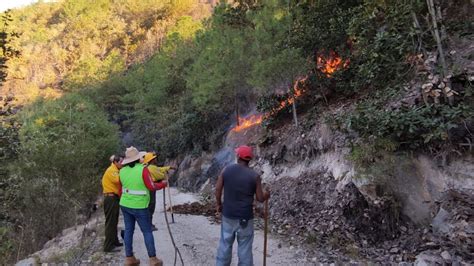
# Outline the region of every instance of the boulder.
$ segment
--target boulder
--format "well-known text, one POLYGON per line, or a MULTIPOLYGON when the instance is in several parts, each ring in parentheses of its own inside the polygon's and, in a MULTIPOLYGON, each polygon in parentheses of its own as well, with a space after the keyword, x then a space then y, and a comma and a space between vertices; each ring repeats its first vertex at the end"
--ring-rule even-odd
POLYGON ((444 262, 443 258, 434 252, 429 251, 425 251, 416 256, 416 259, 414 265, 417 266, 423 266, 438 265, 442 265, 445 263, 444 262))

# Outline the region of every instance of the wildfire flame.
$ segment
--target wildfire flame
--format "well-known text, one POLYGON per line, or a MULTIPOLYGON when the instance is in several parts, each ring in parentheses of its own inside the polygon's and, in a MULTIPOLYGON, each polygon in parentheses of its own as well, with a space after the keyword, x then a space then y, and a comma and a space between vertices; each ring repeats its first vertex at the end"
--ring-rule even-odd
POLYGON ((349 64, 349 60, 347 60, 343 61, 341 57, 338 56, 336 52, 332 51, 331 50, 329 57, 319 56, 317 59, 317 67, 321 72, 325 73, 327 77, 330 77, 337 70, 341 68, 346 68, 349 64))
POLYGON ((240 117, 238 118, 239 122, 238 125, 233 128, 232 131, 237 132, 241 131, 245 129, 249 128, 262 123, 263 119, 263 115, 261 114, 256 114, 244 118, 240 117))
POLYGON ((307 80, 307 76, 301 78, 298 78, 296 81, 293 86, 294 90, 294 94, 286 100, 280 102, 280 106, 272 112, 275 113, 290 105, 294 103, 295 99, 296 99, 302 96, 304 91, 303 90, 303 89, 298 86, 302 85, 307 80))
MULTIPOLYGON (((263 114, 256 114, 243 118, 239 117, 239 124, 232 129, 233 132, 238 132, 262 123, 264 119, 271 115, 275 114, 284 108, 294 103, 295 100, 303 95, 304 90, 301 86, 307 81, 308 75, 297 79, 293 85, 294 92, 292 96, 285 100, 280 102, 279 106, 275 109, 269 113, 263 114)), ((335 51, 331 51, 329 57, 318 56, 316 64, 317 69, 324 73, 327 77, 331 77, 333 73, 339 69, 347 67, 349 64, 349 60, 343 61, 341 57, 339 57, 335 51)))
POLYGON ((281 102, 278 108, 269 113, 263 114, 259 114, 251 115, 244 118, 238 117, 239 122, 237 126, 232 129, 233 132, 239 132, 246 129, 262 123, 264 119, 270 115, 278 112, 287 106, 291 105, 296 99, 302 96, 304 91, 299 86, 305 82, 308 76, 298 79, 294 84, 294 94, 286 100, 281 102))

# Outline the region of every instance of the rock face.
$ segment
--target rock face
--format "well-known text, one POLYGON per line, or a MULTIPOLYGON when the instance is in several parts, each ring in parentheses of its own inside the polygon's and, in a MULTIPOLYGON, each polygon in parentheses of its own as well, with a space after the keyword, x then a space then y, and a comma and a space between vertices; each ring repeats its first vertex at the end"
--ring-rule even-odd
POLYGON ((442 251, 447 251, 454 261, 457 257, 469 258, 467 250, 472 248, 473 233, 472 209, 474 190, 474 160, 472 155, 465 155, 445 163, 425 154, 389 154, 368 167, 356 166, 347 159, 350 152, 350 136, 337 132, 332 132, 327 125, 321 123, 303 132, 296 130, 290 125, 263 134, 260 130, 254 134, 243 132, 229 134, 225 148, 212 156, 207 154, 197 159, 186 158, 181 164, 178 185, 197 192, 205 183, 212 185, 222 167, 234 160, 232 147, 247 142, 255 143, 257 158, 250 166, 261 172, 263 181, 272 184, 275 190, 272 216, 275 217, 275 232, 283 234, 296 234, 301 240, 323 243, 337 242, 346 243, 345 253, 356 253, 364 257, 382 261, 416 261, 423 262, 439 260, 446 262, 447 253, 441 256, 442 251), (434 251, 433 255, 416 255, 425 250, 434 251), (447 245, 454 250, 439 249, 447 245))
POLYGON ((366 198, 374 200, 383 195, 391 194, 400 202, 402 214, 406 215, 417 224, 429 225, 433 216, 437 211, 436 201, 442 198, 444 192, 451 190, 461 191, 468 194, 474 194, 474 158, 470 155, 455 159, 447 165, 441 166, 432 158, 423 154, 408 155, 400 154, 389 154, 386 159, 378 162, 367 168, 357 167, 347 160, 350 150, 347 146, 347 137, 335 132, 331 132, 326 125, 322 124, 301 135, 285 134, 271 136, 271 145, 260 147, 259 160, 254 166, 262 170, 264 180, 270 180, 281 177, 298 178, 303 172, 318 170, 326 171, 338 181, 337 188, 342 188, 349 183, 353 182, 366 198))
MULTIPOLYGON (((311 240, 321 247, 356 252, 364 245, 379 243, 383 241, 394 239, 399 236, 401 232, 399 228, 401 223, 398 206, 388 198, 369 203, 353 184, 349 184, 340 191, 336 190, 337 182, 330 174, 319 172, 310 172, 303 175, 296 181, 289 178, 283 178, 276 180, 271 183, 273 194, 270 204, 271 216, 275 225, 273 229, 281 235, 296 236, 311 240)), ((390 249, 391 253, 398 253, 398 249, 394 248, 390 249)))
POLYGON ((215 182, 222 169, 227 165, 235 161, 235 156, 233 150, 229 147, 225 147, 214 155, 206 153, 203 154, 199 157, 194 157, 190 155, 186 156, 179 166, 176 180, 175 181, 177 186, 188 191, 198 191, 202 189, 203 185, 210 181, 215 182))
MULTIPOLYGON (((474 249, 474 225, 473 221, 474 213, 474 195, 468 194, 453 190, 448 191, 440 201, 440 206, 438 212, 432 221, 431 226, 434 232, 453 244, 459 254, 472 257, 472 252, 474 249)), ((445 250, 443 258, 448 257, 447 251, 445 250)))
POLYGON ((391 157, 390 161, 377 166, 359 171, 357 176, 353 180, 363 193, 369 197, 377 196, 374 188, 378 187, 386 192, 391 193, 399 200, 402 206, 402 213, 408 216, 413 221, 420 224, 428 225, 436 211, 436 201, 440 200, 445 192, 449 190, 461 191, 470 194, 474 193, 474 170, 468 174, 469 169, 473 167, 474 163, 471 157, 460 159, 451 165, 443 168, 436 165, 434 161, 425 155, 420 155, 409 157, 400 155, 391 157))

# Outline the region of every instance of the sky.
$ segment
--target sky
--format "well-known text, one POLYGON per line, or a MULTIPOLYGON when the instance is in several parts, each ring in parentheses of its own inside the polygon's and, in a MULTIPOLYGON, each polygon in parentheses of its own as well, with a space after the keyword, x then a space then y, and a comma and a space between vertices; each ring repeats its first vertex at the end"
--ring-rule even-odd
POLYGON ((24 6, 32 3, 38 1, 36 0, 0 0, 0 12, 2 12, 8 9, 10 9, 24 6))

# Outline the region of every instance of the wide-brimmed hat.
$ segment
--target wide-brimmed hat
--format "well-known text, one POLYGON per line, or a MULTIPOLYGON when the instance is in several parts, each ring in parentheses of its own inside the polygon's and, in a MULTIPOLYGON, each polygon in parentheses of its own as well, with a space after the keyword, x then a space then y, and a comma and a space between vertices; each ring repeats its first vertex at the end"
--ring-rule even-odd
POLYGON ((157 155, 156 154, 152 152, 149 152, 145 154, 144 159, 144 163, 146 164, 148 163, 157 157, 157 155))
POLYGON ((123 161, 122 160, 122 165, 126 165, 127 164, 141 159, 147 153, 145 152, 139 152, 135 147, 131 146, 132 147, 127 148, 125 153, 125 157, 123 161))

